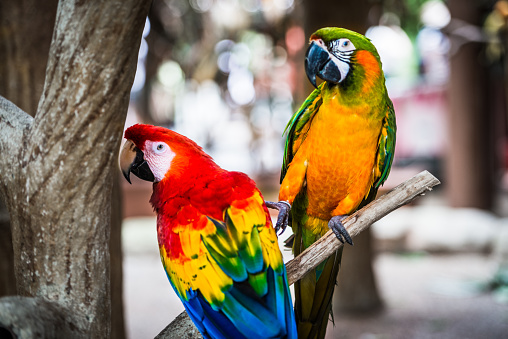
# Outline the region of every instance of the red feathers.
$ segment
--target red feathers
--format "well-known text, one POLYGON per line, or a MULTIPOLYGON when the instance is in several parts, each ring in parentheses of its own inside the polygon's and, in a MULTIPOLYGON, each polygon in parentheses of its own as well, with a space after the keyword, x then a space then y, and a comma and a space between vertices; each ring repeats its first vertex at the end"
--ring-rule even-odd
POLYGON ((165 142, 175 154, 167 174, 160 182, 154 184, 152 197, 150 201, 158 215, 159 244, 171 249, 170 256, 177 257, 181 250, 175 235, 180 232, 182 227, 199 230, 206 226, 207 222, 206 216, 223 221, 224 217, 224 211, 233 204, 242 204, 244 200, 252 196, 257 189, 254 182, 245 174, 238 172, 230 172, 222 169, 193 141, 175 132, 165 128, 148 125, 137 124, 128 128, 125 133, 125 138, 131 140, 143 152, 150 151, 144 149, 146 141, 165 142))
POLYGON ((169 177, 154 186, 154 190, 151 201, 159 216, 163 215, 166 217, 158 219, 158 229, 159 245, 171 250, 168 256, 177 259, 182 253, 176 235, 189 229, 200 230, 207 226, 208 217, 224 221, 224 212, 229 205, 242 205, 243 201, 252 196, 256 188, 254 182, 243 173, 226 171, 217 167, 213 170, 204 171, 201 166, 198 170, 192 169, 185 171, 185 175, 179 177, 178 182, 169 177))
POLYGON ((205 153, 200 146, 190 139, 176 132, 162 127, 142 124, 136 124, 126 129, 125 134, 125 138, 134 142, 135 145, 142 151, 147 140, 156 141, 163 141, 167 143, 176 154, 189 156, 193 154, 205 157, 211 160, 210 156, 205 153))

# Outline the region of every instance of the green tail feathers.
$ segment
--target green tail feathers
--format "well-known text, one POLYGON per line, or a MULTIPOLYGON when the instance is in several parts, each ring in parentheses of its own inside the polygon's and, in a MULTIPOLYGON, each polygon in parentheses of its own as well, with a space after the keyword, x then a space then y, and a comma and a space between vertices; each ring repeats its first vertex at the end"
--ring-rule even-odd
MULTIPOLYGON (((312 339, 324 338, 331 311, 331 303, 342 256, 342 247, 331 257, 325 261, 316 268, 308 273, 300 280, 295 283, 295 314, 297 325, 298 337, 312 339)), ((302 238, 302 233, 303 225, 298 225, 293 218, 293 229, 295 235, 293 247, 295 257, 305 250, 304 242, 302 238)))

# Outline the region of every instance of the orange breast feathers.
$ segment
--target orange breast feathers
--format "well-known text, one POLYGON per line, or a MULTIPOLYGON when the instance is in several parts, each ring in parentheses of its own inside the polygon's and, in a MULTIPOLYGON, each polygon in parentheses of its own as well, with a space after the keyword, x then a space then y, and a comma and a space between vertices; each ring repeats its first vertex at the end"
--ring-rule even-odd
POLYGON ((382 120, 373 119, 370 113, 371 107, 366 104, 353 107, 341 106, 338 100, 330 100, 330 102, 324 102, 314 119, 305 140, 302 144, 290 165, 281 187, 279 199, 291 202, 303 187, 304 180, 306 184, 306 192, 309 202, 307 211, 308 215, 329 221, 332 216, 349 214, 354 211, 368 193, 373 182, 373 176, 377 146, 382 120), (301 186, 295 191, 294 184, 300 182, 301 186))

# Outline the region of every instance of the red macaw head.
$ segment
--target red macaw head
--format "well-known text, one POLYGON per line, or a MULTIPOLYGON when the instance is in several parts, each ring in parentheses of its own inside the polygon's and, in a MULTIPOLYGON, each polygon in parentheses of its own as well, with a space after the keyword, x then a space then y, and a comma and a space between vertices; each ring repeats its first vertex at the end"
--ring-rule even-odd
POLYGON ((189 163, 193 157, 203 156, 208 157, 196 143, 189 139, 175 132, 165 128, 151 125, 137 124, 128 128, 125 132, 126 141, 120 153, 120 166, 125 177, 130 184, 130 172, 142 179, 153 182, 159 182, 172 172, 182 171, 184 165, 189 163))

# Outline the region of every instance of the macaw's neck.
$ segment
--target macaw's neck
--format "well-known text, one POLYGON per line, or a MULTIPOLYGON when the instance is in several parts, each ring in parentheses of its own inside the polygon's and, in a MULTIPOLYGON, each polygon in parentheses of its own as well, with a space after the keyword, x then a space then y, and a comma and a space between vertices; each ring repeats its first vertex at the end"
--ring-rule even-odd
POLYGON ((201 156, 177 155, 173 160, 170 169, 164 179, 157 183, 153 183, 153 193, 150 201, 154 209, 157 211, 170 200, 179 197, 184 197, 189 195, 185 193, 193 189, 198 183, 212 179, 211 177, 223 171, 209 156, 203 153, 206 156, 201 156))

